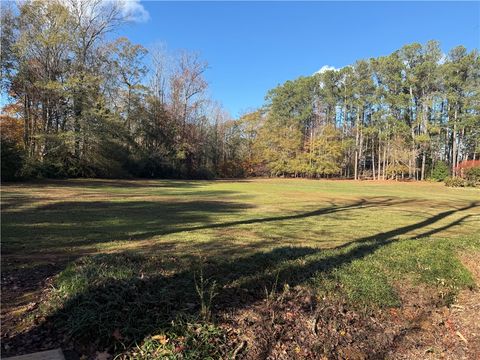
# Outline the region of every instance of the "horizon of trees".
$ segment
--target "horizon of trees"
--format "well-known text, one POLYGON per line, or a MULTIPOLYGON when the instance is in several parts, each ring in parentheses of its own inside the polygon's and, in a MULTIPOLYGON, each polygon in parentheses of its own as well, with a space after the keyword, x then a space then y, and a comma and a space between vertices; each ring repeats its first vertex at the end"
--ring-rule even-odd
POLYGON ((208 85, 204 77, 208 65, 197 53, 185 51, 170 53, 160 47, 149 52, 142 45, 133 44, 125 37, 108 40, 113 31, 128 20, 118 3, 99 0, 23 1, 15 8, 2 7, 2 50, 1 55, 2 91, 9 94, 10 103, 3 109, 0 120, 2 131, 2 179, 39 177, 187 177, 240 176, 241 167, 230 165, 231 139, 235 138, 236 126, 222 107, 208 96, 208 85))
POLYGON ((460 161, 478 158, 480 150, 480 58, 477 49, 470 52, 462 46, 454 47, 445 57, 437 41, 430 41, 423 45, 416 43, 407 45, 387 56, 358 61, 354 64, 337 70, 326 70, 313 75, 286 82, 271 90, 267 96, 267 103, 263 110, 246 116, 241 120, 246 123, 254 121, 257 129, 253 143, 257 149, 255 162, 264 166, 262 171, 274 176, 314 177, 337 176, 349 178, 393 179, 406 178, 423 180, 431 176, 435 166, 448 166, 452 176, 456 176, 460 161))
POLYGON ((477 49, 469 52, 462 46, 455 47, 444 56, 437 41, 407 45, 387 56, 358 61, 354 64, 337 70, 328 70, 286 82, 269 91, 263 107, 234 120, 208 94, 208 85, 204 77, 208 64, 195 53, 184 51, 172 54, 160 48, 150 51, 122 37, 111 40, 106 36, 127 20, 115 2, 96 0, 23 1, 15 8, 2 8, 1 79, 2 92, 8 93, 11 100, 0 115, 3 180, 37 177, 172 177, 195 178, 256 176, 329 177, 388 179, 407 178, 421 180, 431 177, 435 167, 446 166, 454 177, 461 160, 478 160, 480 153, 480 59, 477 49))

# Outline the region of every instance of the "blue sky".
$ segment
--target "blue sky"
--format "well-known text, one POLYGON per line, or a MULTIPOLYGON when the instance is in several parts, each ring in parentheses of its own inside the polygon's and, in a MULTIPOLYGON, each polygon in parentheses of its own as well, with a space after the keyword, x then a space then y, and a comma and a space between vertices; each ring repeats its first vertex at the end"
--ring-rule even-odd
POLYGON ((126 0, 128 6, 137 10, 140 20, 125 26, 115 34, 126 36, 133 42, 139 43, 148 48, 156 43, 164 42, 170 50, 183 49, 198 51, 210 65, 206 74, 212 96, 223 104, 226 110, 235 116, 246 110, 262 105, 266 92, 280 83, 304 75, 310 75, 325 65, 340 67, 353 63, 357 59, 386 55, 408 43, 415 42, 423 43, 431 39, 439 40, 444 51, 461 44, 469 49, 480 48, 480 2, 171 2, 126 0))
POLYGON ((142 1, 142 5, 149 14, 149 20, 129 25, 120 32, 134 41, 148 47, 159 41, 165 42, 170 50, 187 49, 198 51, 209 64, 209 69, 206 75, 212 96, 221 102, 232 115, 236 116, 243 111, 262 105, 266 91, 278 84, 302 75, 310 75, 325 65, 340 67, 353 63, 357 59, 386 55, 408 43, 415 42, 423 43, 431 39, 439 40, 444 51, 461 44, 471 49, 480 47, 480 2, 261 2, 172 2, 142 1))

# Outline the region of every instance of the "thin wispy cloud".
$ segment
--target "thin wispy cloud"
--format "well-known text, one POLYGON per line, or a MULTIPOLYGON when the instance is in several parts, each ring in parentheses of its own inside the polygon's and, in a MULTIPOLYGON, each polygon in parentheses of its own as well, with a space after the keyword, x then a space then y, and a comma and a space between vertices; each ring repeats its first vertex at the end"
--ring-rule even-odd
POLYGON ((140 0, 65 0, 61 0, 69 9, 77 8, 81 8, 85 15, 92 17, 95 17, 102 8, 114 7, 119 10, 120 14, 126 21, 138 23, 147 22, 150 18, 150 14, 145 8, 140 0))
POLYGON ((150 15, 143 5, 140 0, 118 0, 118 3, 121 8, 122 14, 128 21, 135 22, 146 22, 150 19, 150 15))

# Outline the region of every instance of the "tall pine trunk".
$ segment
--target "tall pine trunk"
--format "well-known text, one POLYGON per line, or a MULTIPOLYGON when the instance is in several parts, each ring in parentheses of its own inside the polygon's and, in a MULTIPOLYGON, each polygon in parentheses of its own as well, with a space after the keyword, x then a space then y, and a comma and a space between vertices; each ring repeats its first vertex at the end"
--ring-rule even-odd
POLYGON ((373 180, 376 180, 376 176, 375 171, 376 171, 375 166, 375 142, 373 137, 372 140, 372 152, 371 156, 372 162, 372 170, 373 180))
POLYGON ((358 109, 357 111, 357 115, 356 134, 355 147, 354 166, 354 179, 357 180, 358 180, 358 170, 359 150, 359 125, 360 115, 358 109))
POLYGON ((457 126, 456 128, 457 122, 457 108, 456 106, 454 113, 454 122, 453 126, 452 143, 452 176, 456 178, 456 173, 457 147, 457 134, 456 136, 457 130, 457 126))

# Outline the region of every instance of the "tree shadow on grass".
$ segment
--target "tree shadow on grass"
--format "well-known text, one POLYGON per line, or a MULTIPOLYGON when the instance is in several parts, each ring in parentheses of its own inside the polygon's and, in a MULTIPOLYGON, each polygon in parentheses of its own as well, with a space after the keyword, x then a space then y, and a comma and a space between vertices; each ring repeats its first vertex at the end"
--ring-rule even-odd
POLYGON ((29 188, 33 186, 42 188, 49 187, 64 187, 68 188, 77 187, 93 189, 100 188, 98 189, 111 187, 116 188, 179 188, 188 189, 199 188, 209 184, 212 181, 194 180, 181 180, 159 179, 87 179, 79 178, 77 179, 57 180, 53 179, 43 180, 33 180, 26 182, 12 182, 2 183, 2 186, 24 187, 29 188))
MULTIPOLYGON (((202 200, 169 202, 165 201, 90 201, 86 202, 76 201, 59 202, 15 211, 3 211, 2 216, 2 228, 3 250, 2 272, 9 281, 4 281, 6 298, 18 298, 17 293, 39 291, 47 278, 63 270, 67 264, 79 257, 89 254, 88 246, 111 241, 134 241, 148 239, 152 237, 176 233, 212 229, 225 228, 314 217, 362 208, 396 205, 405 202, 391 199, 373 198, 368 200, 362 199, 346 205, 333 204, 316 210, 285 215, 223 222, 218 222, 218 217, 239 214, 253 206, 247 203, 202 200), (14 292, 9 291, 9 287, 20 285, 20 289, 14 292)), ((268 246, 268 240, 241 248, 235 247, 230 243, 210 242, 201 245, 195 244, 195 248, 202 248, 206 251, 222 249, 223 253, 230 256, 233 252, 258 251, 258 248, 268 246)), ((157 250, 166 251, 176 247, 178 243, 162 241, 154 245, 157 250)), ((273 247, 275 241, 270 239, 273 247)), ((13 304, 14 300, 8 302, 13 304)))
POLYGON ((358 209, 387 207, 407 203, 412 200, 397 200, 390 198, 372 198, 359 200, 345 205, 334 204, 310 211, 293 213, 289 215, 271 216, 230 221, 217 221, 220 217, 238 214, 256 206, 248 203, 228 201, 197 200, 193 201, 73 201, 59 202, 12 212, 6 211, 2 213, 3 254, 22 253, 29 247, 32 253, 37 249, 44 251, 67 247, 71 250, 83 246, 114 241, 130 241, 145 240, 153 237, 178 233, 240 226, 303 219, 358 209))
MULTIPOLYGON (((192 267, 171 275, 162 272, 156 259, 147 253, 139 254, 125 253, 105 254, 80 259, 59 281, 69 285, 76 279, 86 280, 78 289, 76 294, 66 301, 43 322, 35 328, 12 339, 12 345, 32 336, 47 337, 65 331, 79 344, 82 351, 108 349, 113 352, 121 342, 128 347, 148 336, 170 328, 173 320, 182 314, 197 314, 199 307, 198 295, 195 289, 196 280, 194 274, 199 268, 195 260, 191 259, 192 267)), ((288 283, 291 287, 303 284, 319 273, 327 275, 334 270, 374 253, 379 249, 412 231, 421 230, 453 215, 479 206, 478 202, 473 202, 459 209, 445 211, 413 224, 359 239, 329 251, 308 247, 280 247, 267 252, 261 252, 231 260, 207 259, 201 265, 204 277, 216 279, 218 295, 215 299, 214 312, 229 311, 247 307, 265 297, 265 289, 270 289, 276 284, 288 283)), ((458 225, 470 215, 467 215, 446 225, 429 230, 414 238, 419 241, 437 232, 458 225)))
MULTIPOLYGON (((429 217, 422 221, 385 232, 380 233, 351 241, 341 245, 336 248, 343 248, 355 243, 363 243, 372 241, 381 242, 388 240, 396 239, 398 237, 413 231, 425 228, 436 223, 453 214, 469 210, 480 206, 480 201, 473 201, 467 205, 457 209, 447 210, 429 217)), ((430 236, 459 224, 471 216, 472 215, 467 215, 444 226, 427 231, 413 237, 411 238, 424 238, 430 236)))
POLYGON ((177 231, 184 228, 184 224, 209 223, 218 216, 239 213, 253 206, 245 203, 222 201, 196 200, 171 202, 165 201, 97 201, 81 202, 71 201, 45 205, 37 208, 11 212, 3 212, 2 217, 3 226, 2 230, 4 249, 8 253, 13 246, 12 252, 23 249, 18 245, 44 250, 66 247, 73 248, 81 246, 118 240, 127 240, 150 237, 146 233, 159 234, 165 234, 177 231))

